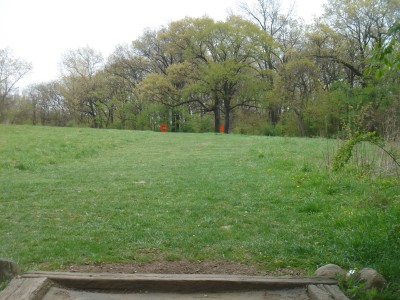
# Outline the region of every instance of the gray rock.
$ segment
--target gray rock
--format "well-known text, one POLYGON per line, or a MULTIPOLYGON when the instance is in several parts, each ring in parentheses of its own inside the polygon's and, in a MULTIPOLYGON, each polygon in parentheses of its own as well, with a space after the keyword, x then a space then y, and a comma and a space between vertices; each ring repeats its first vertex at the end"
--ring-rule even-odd
POLYGON ((371 268, 364 268, 358 272, 359 279, 365 282, 365 289, 373 289, 371 288, 381 289, 386 285, 386 281, 384 277, 375 270, 371 268))
POLYGON ((337 265, 333 264, 328 264, 319 268, 315 271, 315 275, 320 276, 324 276, 332 278, 336 277, 337 275, 344 276, 346 273, 346 271, 337 265))
POLYGON ((19 274, 19 270, 18 265, 14 262, 10 260, 0 258, 0 282, 4 281, 5 280, 11 279, 17 275, 19 274))

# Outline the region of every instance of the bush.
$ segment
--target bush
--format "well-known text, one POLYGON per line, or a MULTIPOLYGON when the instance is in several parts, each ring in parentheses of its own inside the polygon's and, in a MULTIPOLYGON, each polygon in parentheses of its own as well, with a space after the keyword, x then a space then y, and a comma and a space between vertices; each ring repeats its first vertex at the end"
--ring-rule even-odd
POLYGON ((268 124, 265 127, 264 131, 264 135, 269 136, 278 136, 282 135, 282 130, 281 126, 278 125, 268 124))

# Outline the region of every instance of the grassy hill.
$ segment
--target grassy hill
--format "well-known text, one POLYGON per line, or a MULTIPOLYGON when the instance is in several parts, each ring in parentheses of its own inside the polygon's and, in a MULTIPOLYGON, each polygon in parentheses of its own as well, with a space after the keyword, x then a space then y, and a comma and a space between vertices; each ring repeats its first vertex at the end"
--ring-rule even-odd
POLYGON ((13 259, 26 269, 56 269, 68 264, 186 259, 201 260, 234 261, 255 264, 264 269, 289 268, 302 268, 311 274, 321 264, 336 263, 345 268, 374 267, 396 285, 400 282, 400 188, 398 182, 389 178, 367 178, 348 171, 333 173, 326 168, 326 155, 338 142, 319 139, 268 137, 210 134, 183 134, 106 130, 0 125, 0 256, 13 259))

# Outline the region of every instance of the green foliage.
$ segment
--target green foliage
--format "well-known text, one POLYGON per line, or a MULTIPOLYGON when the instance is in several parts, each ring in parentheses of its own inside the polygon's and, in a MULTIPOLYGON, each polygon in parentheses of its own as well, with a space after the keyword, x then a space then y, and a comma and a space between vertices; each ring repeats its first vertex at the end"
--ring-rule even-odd
POLYGON ((281 116, 281 118, 277 126, 280 128, 281 135, 286 136, 298 136, 299 134, 298 124, 296 120, 296 116, 294 112, 292 111, 287 111, 289 112, 284 112, 281 116))
POLYGON ((366 133, 358 133, 350 137, 346 142, 341 145, 336 154, 334 158, 332 167, 335 172, 343 168, 350 159, 352 155, 353 150, 356 145, 363 142, 368 142, 374 145, 383 150, 385 154, 389 156, 398 167, 400 167, 400 163, 398 160, 397 153, 394 152, 385 148, 385 142, 381 138, 377 136, 375 132, 370 132, 366 133))
POLYGON ((366 70, 367 74, 375 73, 376 78, 382 78, 386 74, 392 70, 400 70, 400 50, 399 52, 400 23, 396 23, 389 29, 387 34, 389 39, 386 43, 381 42, 376 44, 374 51, 374 55, 370 58, 370 67, 366 70))
POLYGON ((267 136, 281 136, 282 134, 282 130, 281 126, 277 125, 273 125, 268 123, 268 124, 265 125, 264 131, 264 135, 267 136))
POLYGON ((11 280, 6 280, 1 282, 0 280, 0 291, 1 291, 6 288, 10 281, 11 280))
POLYGON ((358 268, 355 268, 347 274, 342 276, 337 277, 339 287, 340 287, 350 299, 358 300, 379 300, 381 299, 394 300, 398 299, 398 292, 395 287, 391 289, 390 286, 386 287, 381 290, 377 290, 376 288, 366 289, 365 286, 365 282, 360 279, 358 272, 358 268))
POLYGON ((338 150, 334 158, 333 165, 333 171, 337 171, 344 167, 345 164, 350 160, 352 153, 353 149, 355 146, 357 144, 364 141, 370 142, 376 144, 382 144, 383 147, 382 141, 378 138, 374 132, 368 132, 370 133, 362 134, 357 134, 352 137, 341 146, 338 150))
POLYGON ((346 275, 338 277, 339 286, 345 293, 350 299, 371 300, 376 300, 380 298, 378 298, 379 292, 375 288, 367 290, 365 288, 365 283, 361 281, 357 275, 356 271, 354 269, 354 273, 350 275, 346 275))
MULTIPOLYGON (((232 133, 238 134, 257 135, 267 135, 266 124, 265 115, 259 111, 245 110, 237 110, 233 116, 235 121, 233 124, 233 128, 232 133)), ((269 128, 271 135, 273 135, 274 128, 269 128)), ((275 136, 279 134, 274 133, 275 136)), ((270 125, 273 127, 275 126, 270 125)))
POLYGON ((199 133, 212 132, 214 131, 214 127, 212 118, 208 115, 203 116, 183 114, 184 120, 182 120, 182 121, 179 132, 188 132, 199 133))

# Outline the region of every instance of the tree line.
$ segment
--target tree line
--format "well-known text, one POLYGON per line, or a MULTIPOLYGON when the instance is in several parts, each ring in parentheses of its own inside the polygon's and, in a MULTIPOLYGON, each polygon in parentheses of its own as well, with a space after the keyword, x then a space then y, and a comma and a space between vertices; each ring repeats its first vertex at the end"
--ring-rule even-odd
POLYGON ((195 132, 220 131, 247 134, 332 137, 345 134, 348 130, 360 132, 375 132, 387 138, 398 139, 400 130, 400 53, 399 48, 400 26, 400 0, 331 0, 324 7, 324 14, 310 25, 306 25, 290 11, 283 11, 278 0, 257 0, 252 3, 241 3, 237 15, 232 14, 224 21, 216 21, 210 18, 187 18, 172 22, 158 29, 148 29, 130 44, 117 46, 114 52, 106 59, 94 49, 87 47, 67 51, 62 57, 60 78, 54 81, 31 85, 21 94, 15 92, 16 83, 32 68, 30 64, 15 58, 8 49, 0 50, 0 123, 25 123, 62 126, 91 126, 97 128, 111 128, 149 130, 158 130, 160 124, 167 124, 170 131, 181 132, 195 132))

